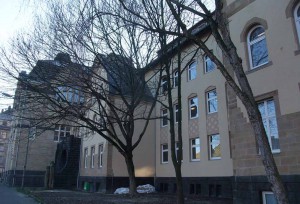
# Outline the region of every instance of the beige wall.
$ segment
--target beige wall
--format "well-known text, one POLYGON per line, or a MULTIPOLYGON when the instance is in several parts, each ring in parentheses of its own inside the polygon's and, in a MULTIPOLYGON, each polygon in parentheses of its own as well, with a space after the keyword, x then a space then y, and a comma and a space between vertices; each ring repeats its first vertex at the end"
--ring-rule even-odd
MULTIPOLYGON (((204 73, 204 65, 202 53, 201 52, 194 58, 197 62, 197 78, 188 82, 187 71, 184 71, 182 75, 182 106, 183 152, 182 172, 184 177, 195 177, 228 176, 232 176, 232 161, 230 157, 230 150, 227 118, 227 114, 225 85, 225 81, 217 70, 208 73, 204 73), (222 156, 220 160, 210 160, 209 157, 208 136, 211 128, 216 129, 215 133, 220 133, 221 152, 222 156), (205 94, 207 89, 212 86, 216 88, 218 100, 218 112, 214 117, 207 114, 206 105, 206 99, 205 94), (197 136, 200 137, 201 150, 201 161, 192 162, 190 156, 190 139, 197 136), (199 106, 198 118, 193 119, 189 119, 189 97, 192 95, 197 95, 199 106), (209 119, 214 120, 213 125, 211 125, 216 127, 210 127, 209 119)), ((165 127, 161 127, 161 120, 156 120, 156 155, 157 177, 174 177, 174 169, 171 160, 169 132, 169 126, 165 127), (169 154, 168 164, 161 164, 161 144, 163 144, 168 142, 169 154)), ((222 59, 222 53, 213 40, 210 37, 207 44, 213 51, 219 59, 222 59)), ((190 52, 190 50, 194 48, 194 46, 190 46, 182 52, 183 56, 190 52)), ((189 56, 182 62, 182 66, 184 66, 190 61, 191 57, 189 56)), ((161 108, 158 104, 156 110, 156 115, 160 116, 161 112, 161 108)), ((175 96, 173 101, 176 101, 175 90, 172 92, 175 96)))

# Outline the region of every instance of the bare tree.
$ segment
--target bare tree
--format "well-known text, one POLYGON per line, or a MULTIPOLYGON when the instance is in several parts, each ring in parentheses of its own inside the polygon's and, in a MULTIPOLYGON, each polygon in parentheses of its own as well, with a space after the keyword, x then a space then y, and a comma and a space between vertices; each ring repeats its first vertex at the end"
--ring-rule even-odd
POLYGON ((150 11, 157 7, 157 5, 161 5, 159 1, 144 1, 140 2, 136 1, 121 1, 124 9, 130 12, 141 20, 132 23, 150 31, 163 35, 162 33, 169 36, 178 36, 178 39, 183 38, 187 40, 190 40, 196 44, 215 64, 235 93, 245 106, 261 154, 261 158, 264 165, 268 180, 271 184, 273 191, 278 203, 288 203, 287 193, 280 176, 270 148, 266 133, 259 110, 247 78, 244 72, 241 58, 238 54, 235 46, 231 39, 229 30, 228 29, 228 20, 223 10, 223 2, 218 0, 214 1, 201 1, 167 0, 166 2, 168 6, 167 11, 172 13, 172 18, 176 19, 176 23, 180 28, 180 32, 176 32, 168 27, 151 26, 152 19, 150 11), (213 36, 219 47, 230 64, 231 68, 226 67, 224 63, 217 58, 217 56, 212 53, 205 43, 205 40, 201 39, 198 35, 197 29, 199 28, 198 20, 201 20, 202 25, 206 24, 210 29, 211 35, 213 36), (149 12, 140 13, 133 9, 131 9, 137 7, 142 7, 149 12), (230 75, 230 69, 232 68, 235 76, 230 75), (209 7, 215 7, 214 12, 210 11, 209 7), (186 18, 187 14, 191 18, 186 18), (130 4, 136 4, 135 7, 130 4))
MULTIPOLYGON (((10 49, 1 49, 1 71, 11 77, 16 79, 28 90, 24 96, 26 100, 26 114, 23 118, 39 128, 51 128, 55 124, 63 121, 76 128, 85 129, 89 132, 96 132, 114 146, 124 158, 127 166, 131 194, 136 194, 136 183, 133 156, 134 150, 140 143, 147 129, 156 101, 158 86, 150 90, 145 75, 143 68, 154 58, 157 41, 154 35, 111 15, 101 15, 106 5, 96 1, 73 1, 63 5, 54 1, 49 4, 48 13, 38 18, 33 32, 26 35, 23 33, 13 40, 10 49), (20 71, 26 69, 29 73, 26 77, 18 78, 20 71), (138 122, 142 126, 138 132, 136 126, 138 122), (58 53, 54 60, 42 60, 51 58, 58 53)), ((118 12, 130 18, 136 18, 129 13, 119 9, 118 12)))

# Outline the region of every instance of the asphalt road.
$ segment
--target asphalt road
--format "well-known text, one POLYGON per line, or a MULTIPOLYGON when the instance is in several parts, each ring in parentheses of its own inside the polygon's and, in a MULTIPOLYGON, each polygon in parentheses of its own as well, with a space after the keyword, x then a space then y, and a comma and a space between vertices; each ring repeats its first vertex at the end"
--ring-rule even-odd
POLYGON ((17 192, 15 188, 8 187, 5 185, 1 183, 0 184, 0 203, 3 204, 39 204, 32 198, 27 196, 27 195, 17 192))

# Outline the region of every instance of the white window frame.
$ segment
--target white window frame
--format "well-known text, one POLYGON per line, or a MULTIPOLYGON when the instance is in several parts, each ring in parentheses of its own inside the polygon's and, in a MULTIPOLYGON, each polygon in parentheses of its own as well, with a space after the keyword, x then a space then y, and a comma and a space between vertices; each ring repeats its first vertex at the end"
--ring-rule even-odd
POLYGON ((211 72, 215 69, 215 65, 213 61, 212 62, 211 58, 206 55, 204 55, 204 67, 205 73, 207 73, 211 72), (207 65, 209 61, 213 63, 213 68, 214 69, 208 70, 208 66, 207 65))
POLYGON ((263 200, 263 204, 270 204, 268 203, 267 203, 266 199, 266 195, 273 195, 274 197, 274 193, 270 191, 263 191, 262 194, 263 200))
POLYGON ((54 136, 54 140, 55 138, 55 134, 58 133, 58 137, 57 138, 59 139, 55 140, 53 141, 55 142, 61 142, 61 137, 64 137, 64 139, 67 135, 68 133, 70 136, 71 132, 71 127, 63 124, 57 124, 55 125, 54 136), (63 130, 62 126, 66 127, 63 130), (63 136, 61 136, 61 133, 63 133, 63 136), (67 129, 67 128, 69 128, 68 132, 67 129))
POLYGON ((179 105, 177 104, 175 104, 173 108, 174 110, 174 122, 177 123, 178 123, 179 119, 179 116, 178 118, 179 114, 178 116, 177 115, 179 112, 178 113, 179 109, 179 105))
MULTIPOLYGON (((208 139, 209 143, 209 159, 212 160, 219 160, 221 159, 221 155, 220 157, 213 157, 212 154, 212 140, 211 138, 215 136, 218 136, 219 138, 219 145, 221 145, 221 138, 219 134, 212 134, 214 135, 209 135, 209 141, 208 139)), ((221 148, 221 146, 219 147, 221 148)), ((219 150, 221 151, 221 149, 219 150)))
POLYGON ((95 164, 95 146, 92 146, 91 149, 91 168, 94 168, 95 164))
POLYGON ((101 144, 97 147, 99 148, 98 151, 98 165, 100 168, 103 167, 103 149, 104 145, 102 144, 101 144))
POLYGON ((209 114, 218 112, 218 105, 217 94, 216 89, 214 89, 206 92, 207 104, 207 113, 209 114), (216 109, 215 111, 211 111, 210 108, 210 107, 211 102, 215 101, 216 105, 216 109), (215 92, 216 94, 216 96, 210 97, 209 94, 210 93, 212 92, 215 92))
POLYGON ((88 148, 87 146, 84 150, 84 168, 88 168, 88 148))
POLYGON ((178 70, 177 70, 173 72, 173 87, 177 87, 178 85, 178 70))
POLYGON ((193 80, 197 78, 197 65, 196 61, 194 61, 190 63, 188 69, 188 81, 189 81, 193 80), (191 73, 194 72, 195 72, 195 75, 193 79, 191 73))
MULTIPOLYGON (((263 104, 265 113, 265 115, 261 115, 263 120, 266 119, 267 123, 267 127, 266 131, 269 143, 272 153, 280 153, 280 146, 279 149, 273 149, 273 146, 271 140, 270 133, 270 129, 269 118, 275 118, 277 129, 277 133, 278 131, 278 127, 276 115, 276 106, 275 102, 273 98, 272 98, 270 99, 269 99, 259 102, 258 105, 261 104, 263 104), (267 102, 269 101, 273 101, 274 105, 275 114, 274 115, 270 115, 268 111, 267 102)), ((279 139, 279 134, 278 136, 278 141, 279 139)))
POLYGON ((162 144, 161 147, 161 163, 164 164, 168 163, 168 156, 169 156, 168 151, 168 144, 162 144), (164 162, 164 157, 163 156, 166 151, 167 153, 167 160, 165 161, 164 162), (166 147, 166 148, 163 147, 167 146, 166 147))
POLYGON ((200 161, 201 157, 201 142, 199 136, 198 138, 194 138, 190 140, 190 155, 191 161, 200 161), (196 149, 198 146, 200 150, 200 157, 199 159, 195 158, 193 158, 193 151, 194 147, 196 149), (199 144, 196 144, 196 140, 199 140, 199 144), (193 141, 195 141, 195 143, 193 146, 193 141))
POLYGON ((300 3, 297 3, 299 4, 295 7, 294 12, 294 19, 297 32, 298 39, 299 45, 300 43, 300 16, 297 16, 297 12, 299 8, 300 10, 300 3))
POLYGON ((199 110, 198 99, 198 97, 196 96, 189 99, 189 113, 190 119, 198 118, 199 114, 199 110), (196 116, 192 117, 192 108, 195 107, 196 107, 197 111, 197 112, 196 116), (195 104, 191 104, 191 103, 193 99, 197 99, 196 100, 195 104))
POLYGON ((168 118, 167 120, 168 114, 168 110, 166 109, 162 109, 161 112, 161 118, 162 116, 161 121, 161 127, 165 127, 168 126, 168 118), (164 118, 166 118, 166 124, 164 124, 164 118))
POLYGON ((254 67, 253 65, 252 58, 251 45, 253 45, 263 40, 266 40, 265 30, 263 26, 259 25, 255 26, 248 32, 247 40, 248 52, 250 65, 250 69, 254 69, 262 66, 269 63, 269 53, 268 48, 266 43, 266 49, 268 53, 268 61, 264 63, 258 65, 254 67), (252 33, 255 29, 259 28, 260 27, 264 29, 264 34, 256 39, 252 41, 250 41, 250 37, 252 33))

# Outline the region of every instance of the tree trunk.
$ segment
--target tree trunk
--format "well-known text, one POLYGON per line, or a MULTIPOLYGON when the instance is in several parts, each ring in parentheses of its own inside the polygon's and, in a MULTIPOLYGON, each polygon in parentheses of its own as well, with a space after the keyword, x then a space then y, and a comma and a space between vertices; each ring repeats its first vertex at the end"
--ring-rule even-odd
POLYGON ((176 164, 175 166, 174 164, 176 177, 177 189, 177 204, 184 204, 183 186, 182 177, 181 170, 181 166, 180 164, 176 164))
POLYGON ((289 202, 287 197, 287 193, 284 185, 278 171, 268 140, 261 117, 260 118, 259 112, 257 107, 253 107, 249 106, 248 105, 247 110, 251 124, 253 128, 260 152, 262 161, 265 168, 266 174, 268 179, 272 186, 271 185, 272 192, 273 190, 274 195, 278 202, 278 204, 288 204, 289 202), (259 115, 259 117, 256 116, 259 115))
POLYGON ((129 194, 134 195, 138 194, 137 193, 136 188, 137 187, 136 184, 135 170, 133 161, 133 157, 132 153, 127 153, 125 157, 126 164, 129 178, 129 194))

